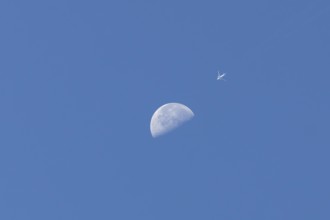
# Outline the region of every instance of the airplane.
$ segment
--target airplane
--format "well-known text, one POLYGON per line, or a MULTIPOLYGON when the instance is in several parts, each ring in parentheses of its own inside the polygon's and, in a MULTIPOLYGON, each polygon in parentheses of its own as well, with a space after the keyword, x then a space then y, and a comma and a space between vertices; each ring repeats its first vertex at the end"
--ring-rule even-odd
POLYGON ((217 81, 218 80, 222 80, 226 81, 224 78, 224 77, 226 74, 227 73, 222 73, 222 74, 218 71, 217 81))

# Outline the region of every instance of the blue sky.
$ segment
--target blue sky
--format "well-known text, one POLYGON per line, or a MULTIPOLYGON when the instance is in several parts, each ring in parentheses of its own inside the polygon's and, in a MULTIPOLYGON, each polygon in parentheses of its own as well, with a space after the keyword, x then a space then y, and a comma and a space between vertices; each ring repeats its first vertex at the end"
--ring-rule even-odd
POLYGON ((330 193, 329 87, 330 29, 330 3, 326 1, 147 1, 5 1, 0 2, 0 104, 0 218, 9 220, 108 219, 124 220, 129 219, 157 220, 168 219, 234 219, 268 220, 287 219, 329 219, 330 193), (179 102, 190 107, 196 116, 190 122, 171 133, 155 139, 150 135, 149 124, 153 112, 160 106, 169 102, 179 102), (216 81, 217 70, 227 72, 227 82, 216 81))

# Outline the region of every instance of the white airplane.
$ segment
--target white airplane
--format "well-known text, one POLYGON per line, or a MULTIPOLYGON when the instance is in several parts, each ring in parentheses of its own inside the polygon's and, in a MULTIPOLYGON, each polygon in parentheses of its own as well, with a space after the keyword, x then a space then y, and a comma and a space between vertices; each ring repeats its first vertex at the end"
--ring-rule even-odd
POLYGON ((226 74, 227 73, 222 73, 222 74, 218 71, 217 81, 218 80, 222 80, 226 81, 224 78, 224 77, 226 74))

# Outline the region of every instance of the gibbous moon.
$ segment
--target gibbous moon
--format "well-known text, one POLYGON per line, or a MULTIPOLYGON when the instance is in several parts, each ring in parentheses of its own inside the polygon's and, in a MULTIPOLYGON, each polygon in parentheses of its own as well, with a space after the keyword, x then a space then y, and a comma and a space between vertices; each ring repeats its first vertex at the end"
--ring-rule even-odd
POLYGON ((169 132, 183 124, 183 123, 188 121, 194 117, 194 114, 191 109, 184 105, 179 103, 168 103, 158 108, 154 113, 151 119, 150 126, 151 134, 154 138, 169 132))

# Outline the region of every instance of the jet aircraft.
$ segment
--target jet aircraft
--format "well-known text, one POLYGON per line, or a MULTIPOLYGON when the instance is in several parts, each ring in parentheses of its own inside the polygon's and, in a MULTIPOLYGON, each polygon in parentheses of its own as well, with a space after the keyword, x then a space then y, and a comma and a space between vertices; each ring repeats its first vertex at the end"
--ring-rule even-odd
POLYGON ((224 78, 224 77, 226 74, 227 73, 223 73, 221 74, 219 70, 218 73, 217 80, 222 80, 226 81, 224 78))

